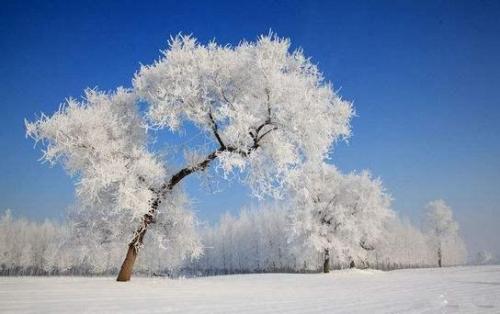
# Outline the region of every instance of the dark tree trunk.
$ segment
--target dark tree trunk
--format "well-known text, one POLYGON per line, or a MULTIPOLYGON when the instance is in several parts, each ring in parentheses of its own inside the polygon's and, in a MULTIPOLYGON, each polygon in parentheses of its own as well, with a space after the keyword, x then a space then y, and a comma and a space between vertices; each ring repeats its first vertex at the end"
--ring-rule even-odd
POLYGON ((132 273, 135 262, 137 255, 137 251, 133 245, 129 245, 125 260, 124 260, 117 278, 117 281, 129 281, 132 273))
POLYGON ((442 267, 442 253, 441 248, 438 248, 438 266, 441 267, 442 267))
POLYGON ((323 268, 323 273, 329 273, 330 271, 330 257, 329 250, 327 249, 325 249, 325 252, 323 268))
MULTIPOLYGON (((132 240, 129 244, 127 253, 125 258, 123 262, 119 273, 116 281, 129 281, 131 277, 138 252, 139 248, 142 246, 144 237, 146 233, 148 225, 154 222, 152 215, 152 208, 148 214, 144 215, 143 220, 140 226, 137 230, 132 240)), ((157 208, 159 203, 157 205, 153 204, 152 207, 157 208)))
POLYGON ((355 268, 356 267, 355 262, 354 260, 351 260, 349 267, 351 268, 355 268))

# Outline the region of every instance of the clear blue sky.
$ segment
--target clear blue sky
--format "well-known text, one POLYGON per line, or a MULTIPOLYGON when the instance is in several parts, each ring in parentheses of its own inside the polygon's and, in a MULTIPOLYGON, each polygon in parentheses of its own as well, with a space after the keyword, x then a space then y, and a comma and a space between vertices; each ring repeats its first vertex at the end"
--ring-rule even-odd
MULTIPOLYGON (((354 101, 358 116, 353 123, 353 136, 348 144, 338 144, 333 162, 345 171, 368 168, 383 180, 395 199, 394 208, 417 221, 426 202, 436 198, 444 198, 454 209, 469 244, 492 248, 499 254, 500 196, 500 57, 500 2, 496 1, 359 1, 353 3, 302 1, 218 1, 182 2, 112 1, 2 1, 0 8, 0 136, 1 149, 0 178, 0 211, 10 207, 15 214, 37 219, 62 217, 64 210, 74 200, 72 181, 60 167, 51 168, 38 162, 41 153, 33 148, 33 142, 25 139, 23 119, 41 112, 52 113, 67 96, 80 96, 87 86, 112 89, 119 85, 130 86, 131 77, 141 63, 150 63, 159 56, 159 50, 165 48, 168 37, 179 32, 191 33, 203 42, 215 38, 218 42, 235 44, 242 39, 252 40, 271 29, 281 36, 290 37, 295 47, 302 47, 345 98, 354 101)), ((197 179, 189 179, 188 189, 197 200, 196 205, 200 218, 214 222, 223 211, 237 212, 242 205, 252 203, 244 188, 236 184, 215 196, 199 190, 197 179)))

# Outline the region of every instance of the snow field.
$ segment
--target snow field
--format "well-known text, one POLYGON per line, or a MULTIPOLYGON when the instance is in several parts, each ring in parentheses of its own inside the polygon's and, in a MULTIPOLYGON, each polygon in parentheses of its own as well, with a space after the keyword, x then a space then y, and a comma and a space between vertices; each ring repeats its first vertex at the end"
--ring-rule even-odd
POLYGON ((119 283, 108 277, 0 277, 0 313, 195 313, 476 313, 500 313, 500 266, 480 266, 475 267, 457 267, 438 269, 414 269, 386 272, 370 270, 350 270, 334 271, 329 274, 263 274, 235 275, 186 279, 143 278, 135 277, 130 283, 119 283))

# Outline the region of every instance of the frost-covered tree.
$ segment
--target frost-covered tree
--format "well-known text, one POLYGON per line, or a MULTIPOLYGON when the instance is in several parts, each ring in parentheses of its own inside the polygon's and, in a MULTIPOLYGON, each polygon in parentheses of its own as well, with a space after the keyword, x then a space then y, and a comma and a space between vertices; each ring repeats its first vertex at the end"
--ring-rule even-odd
POLYGON ((310 244, 317 250, 324 253, 323 272, 329 272, 331 255, 336 254, 338 258, 349 259, 350 264, 354 267, 354 260, 366 260, 366 251, 373 250, 375 244, 382 233, 384 223, 394 215, 390 207, 391 198, 385 191, 379 179, 373 179, 369 172, 355 173, 343 175, 332 165, 324 163, 319 165, 311 164, 291 175, 291 185, 294 192, 295 204, 292 215, 294 233, 299 242, 310 244))
POLYGON ((424 233, 407 219, 402 219, 396 216, 385 224, 383 233, 375 245, 375 249, 369 252, 368 257, 368 261, 371 267, 383 269, 411 268, 416 267, 430 267, 434 262, 434 254, 424 233))
POLYGON ((458 234, 458 224, 454 219, 452 209, 442 200, 435 200, 428 203, 426 207, 426 215, 424 223, 424 229, 429 237, 429 240, 433 248, 437 258, 437 263, 440 268, 443 264, 443 254, 447 245, 454 244, 461 241, 458 234))
POLYGON ((494 254, 487 250, 482 250, 478 252, 477 253, 473 261, 474 264, 479 265, 487 265, 495 262, 495 258, 494 254))
MULTIPOLYGON (((204 46, 189 36, 178 36, 172 39, 169 47, 155 64, 142 67, 133 80, 133 89, 120 88, 109 93, 87 89, 83 100, 69 99, 53 116, 44 116, 34 122, 27 122, 27 134, 43 144, 43 159, 52 163, 60 162, 77 180, 77 192, 81 203, 113 212, 132 214, 131 224, 137 224, 117 280, 126 281, 130 279, 138 249, 142 246, 146 232, 162 213, 178 207, 178 183, 191 174, 205 170, 217 159, 216 167, 225 178, 233 178, 235 174, 251 187, 256 196, 280 196, 290 171, 308 160, 321 160, 327 157, 334 142, 350 135, 350 119, 353 113, 351 104, 341 99, 324 79, 317 67, 299 50, 290 51, 290 41, 271 35, 261 37, 255 42, 243 42, 233 47, 212 42, 204 46), (211 140, 210 150, 195 155, 182 169, 171 169, 149 145, 151 134, 147 129, 177 131, 182 130, 184 125, 193 125, 211 140), (139 104, 146 104, 145 110, 139 110, 139 104)), ((194 252, 199 251, 194 247, 184 249, 194 252)))

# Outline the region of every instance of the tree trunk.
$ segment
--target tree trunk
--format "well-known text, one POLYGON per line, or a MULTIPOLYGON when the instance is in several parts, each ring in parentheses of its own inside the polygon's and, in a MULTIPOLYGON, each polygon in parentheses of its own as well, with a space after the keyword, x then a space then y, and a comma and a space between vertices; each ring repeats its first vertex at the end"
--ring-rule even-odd
POLYGON ((152 215, 152 211, 150 209, 150 213, 144 215, 143 220, 140 227, 136 231, 134 236, 132 240, 129 244, 127 253, 125 258, 123 262, 119 273, 116 281, 129 281, 131 277, 133 270, 136 258, 138 254, 138 249, 142 246, 144 237, 146 233, 148 225, 154 222, 152 215))
POLYGON ((129 247, 126 256, 125 260, 124 260, 117 278, 117 281, 125 282, 130 280, 135 262, 137 255, 137 251, 134 246, 133 244, 129 244, 129 247))
POLYGON ((438 266, 441 267, 442 267, 442 255, 441 248, 438 248, 438 266))
POLYGON ((330 259, 329 250, 327 249, 325 249, 324 263, 323 266, 323 273, 329 273, 330 269, 330 259))
POLYGON ((355 262, 352 258, 349 266, 351 268, 355 268, 356 266, 355 262))

